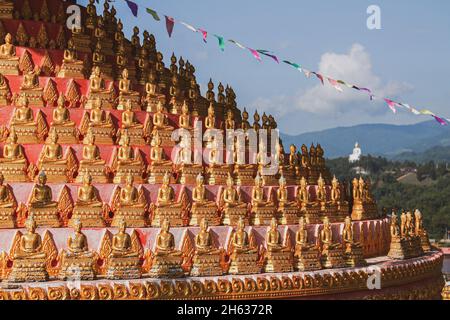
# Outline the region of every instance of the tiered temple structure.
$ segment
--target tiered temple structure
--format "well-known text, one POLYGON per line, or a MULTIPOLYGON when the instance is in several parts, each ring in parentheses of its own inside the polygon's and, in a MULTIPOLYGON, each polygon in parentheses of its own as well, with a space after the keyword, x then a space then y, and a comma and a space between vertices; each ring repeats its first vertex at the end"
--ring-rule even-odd
POLYGON ((277 126, 274 116, 255 113, 251 124, 247 110, 239 110, 233 87, 209 82, 203 97, 196 79, 196 68, 188 61, 173 54, 166 67, 163 54, 157 50, 154 36, 135 27, 131 40, 124 37, 123 25, 108 1, 96 6, 93 0, 82 11, 81 28, 66 29, 66 9, 74 0, 5 0, 0 2, 0 260, 0 280, 16 285, 0 287, 2 299, 144 299, 361 298, 438 298, 443 285, 441 273, 442 253, 430 246, 420 212, 402 214, 400 220, 380 214, 371 193, 370 181, 359 178, 353 181, 351 188, 331 175, 325 164, 324 151, 320 145, 291 146, 286 154, 281 140, 272 147, 235 144, 231 154, 222 154, 217 136, 205 140, 198 150, 190 148, 194 139, 183 138, 178 147, 171 138, 172 132, 180 128, 192 134, 197 123, 204 123, 203 129, 230 130, 275 130, 277 126), (372 270, 368 266, 378 266, 381 271, 383 290, 366 290, 366 281, 372 270), (275 171, 266 176, 264 158, 270 153, 275 154, 279 164, 275 171), (209 151, 208 161, 195 161, 205 148, 209 151), (78 287, 68 287, 64 280, 79 279, 78 287), (233 165, 220 162, 222 156, 234 159, 233 165))

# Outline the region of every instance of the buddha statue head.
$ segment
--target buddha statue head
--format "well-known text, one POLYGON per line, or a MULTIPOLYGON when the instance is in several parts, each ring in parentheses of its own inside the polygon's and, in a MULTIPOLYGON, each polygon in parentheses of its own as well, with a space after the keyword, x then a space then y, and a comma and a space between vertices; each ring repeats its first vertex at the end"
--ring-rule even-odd
POLYGON ((234 181, 230 173, 228 173, 228 176, 226 182, 228 188, 229 186, 229 188, 234 186, 234 181))
POLYGON ((161 138, 160 138, 158 133, 157 133, 153 135, 151 142, 151 146, 154 147, 159 147, 161 144, 162 143, 161 138))
POLYGON ((35 233, 36 227, 36 223, 34 219, 34 217, 31 213, 27 219, 25 223, 25 226, 28 232, 31 233, 35 233))
POLYGON ((122 146, 128 147, 130 144, 130 138, 126 132, 125 133, 122 137, 120 143, 121 147, 122 146))
POLYGON ((80 233, 82 228, 82 223, 80 219, 75 219, 73 226, 74 230, 76 233, 80 233))
POLYGON ((242 232, 243 230, 244 232, 245 226, 245 222, 243 218, 244 217, 240 217, 237 224, 237 230, 242 232))
POLYGON ((14 130, 12 130, 9 135, 6 141, 7 143, 12 144, 16 144, 18 139, 18 137, 14 130))
POLYGON ((279 180, 279 185, 280 189, 282 189, 286 187, 286 180, 282 174, 279 180))
POLYGON ((302 176, 300 180, 300 185, 302 188, 306 188, 307 186, 307 182, 304 176, 302 176))
POLYGON ((202 218, 200 222, 200 227, 201 231, 206 232, 208 231, 208 221, 204 218, 202 218))
POLYGON ((131 111, 132 109, 132 103, 130 99, 128 99, 125 105, 125 110, 127 111, 131 111))
POLYGON ((53 144, 57 144, 58 140, 58 135, 55 129, 53 128, 50 132, 50 134, 49 134, 47 142, 53 144))
POLYGON ((168 186, 170 182, 170 176, 169 172, 166 172, 163 178, 162 182, 164 186, 168 186))
POLYGON ((30 107, 29 106, 29 101, 27 96, 26 95, 22 95, 21 99, 20 100, 20 106, 26 108, 30 107))
POLYGON ((255 178, 255 186, 258 187, 262 187, 263 185, 263 180, 259 174, 259 172, 258 172, 256 177, 255 178))
MULTIPOLYGON (((92 75, 94 75, 96 77, 100 77, 101 75, 101 70, 99 66, 95 66, 92 70, 92 75)), ((101 50, 101 45, 102 44, 98 43, 97 42, 96 49, 99 48, 99 50, 101 50), (98 47, 99 45, 100 47, 98 47)))
POLYGON ((169 233, 170 227, 170 222, 168 218, 166 217, 163 221, 161 227, 162 231, 167 233, 168 231, 169 233))
POLYGON ((84 176, 83 177, 83 185, 84 185, 88 186, 92 184, 92 176, 88 173, 90 172, 86 172, 84 176))
POLYGON ((324 230, 325 229, 329 229, 331 227, 330 224, 329 219, 326 215, 323 219, 324 230))
POLYGON ((183 115, 188 115, 189 113, 189 111, 188 106, 186 101, 185 99, 182 106, 182 110, 181 110, 183 115))
POLYGON ((57 103, 57 107, 62 108, 66 107, 65 106, 65 97, 63 93, 61 93, 58 98, 57 103))
POLYGON ((7 33, 5 37, 5 43, 8 44, 12 44, 12 37, 11 33, 7 33))
POLYGON ((278 224, 276 218, 272 218, 270 224, 270 229, 273 231, 277 230, 278 224))
POLYGON ((299 223, 299 228, 300 230, 304 230, 306 226, 305 218, 302 216, 301 218, 300 216, 299 223))
POLYGON ((255 123, 259 123, 260 119, 260 116, 257 110, 256 110, 254 114, 254 121, 255 123))
POLYGON ((317 182, 318 182, 318 186, 321 187, 325 186, 324 185, 324 180, 322 176, 322 174, 320 174, 320 175, 317 182))
POLYGON ((129 76, 129 73, 127 68, 125 68, 124 70, 123 68, 122 75, 122 80, 128 80, 129 76))
POLYGON ((202 174, 200 173, 199 173, 196 179, 196 182, 197 186, 202 186, 204 182, 204 178, 202 174))
POLYGON ((86 144, 90 145, 94 145, 95 143, 95 136, 92 131, 93 130, 88 130, 88 131, 84 140, 86 144))
POLYGON ((45 171, 42 170, 39 174, 38 177, 38 183, 41 185, 45 185, 47 181, 47 177, 45 171))
POLYGON ((291 144, 289 150, 290 148, 290 153, 291 155, 295 155, 297 151, 297 149, 295 145, 293 144, 291 144))
POLYGON ((351 228, 352 224, 352 221, 350 216, 347 216, 344 221, 344 228, 351 228))
POLYGON ((132 186, 133 184, 134 179, 132 175, 130 174, 126 176, 126 180, 125 182, 127 186, 132 186))
POLYGON ((244 108, 244 109, 242 113, 242 117, 243 121, 247 121, 249 117, 249 115, 245 107, 244 108))
POLYGON ((339 188, 339 181, 336 177, 334 174, 332 182, 332 187, 335 188, 339 188))
POLYGON ((125 233, 127 226, 126 221, 123 219, 121 219, 118 226, 119 232, 120 233, 125 233))
POLYGON ((163 111, 163 105, 161 101, 158 101, 157 107, 157 111, 158 113, 162 113, 163 111))

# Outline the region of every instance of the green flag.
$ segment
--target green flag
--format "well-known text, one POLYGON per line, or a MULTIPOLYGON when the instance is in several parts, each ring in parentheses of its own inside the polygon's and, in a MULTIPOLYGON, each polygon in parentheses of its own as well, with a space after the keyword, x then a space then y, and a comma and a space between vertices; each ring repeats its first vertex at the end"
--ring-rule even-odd
POLYGON ((283 60, 283 62, 293 67, 301 72, 302 72, 302 67, 296 63, 291 62, 286 60, 283 60))
POLYGON ((218 39, 219 45, 221 51, 224 51, 225 47, 225 42, 223 37, 218 35, 214 34, 214 38, 215 37, 218 39))
POLYGON ((160 21, 160 17, 158 16, 157 12, 149 8, 146 8, 146 11, 155 19, 153 20, 160 21))

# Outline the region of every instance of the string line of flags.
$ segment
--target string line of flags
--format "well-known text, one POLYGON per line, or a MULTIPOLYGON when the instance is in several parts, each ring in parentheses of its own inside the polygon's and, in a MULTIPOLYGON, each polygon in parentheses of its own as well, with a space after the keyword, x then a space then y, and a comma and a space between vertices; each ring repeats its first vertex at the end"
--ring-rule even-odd
MULTIPOLYGON (((169 37, 173 37, 172 36, 176 22, 195 33, 199 33, 204 43, 207 43, 210 34, 217 40, 220 51, 225 51, 226 43, 230 43, 241 49, 249 52, 257 61, 262 62, 262 55, 279 64, 283 63, 295 69, 309 78, 314 77, 318 79, 322 85, 328 84, 339 92, 344 92, 343 87, 359 91, 368 95, 370 101, 377 100, 383 101, 395 115, 400 107, 416 115, 424 115, 433 117, 440 125, 447 126, 450 122, 450 118, 442 117, 427 109, 417 109, 409 104, 392 100, 388 98, 376 96, 373 91, 369 88, 351 84, 343 80, 338 80, 315 71, 311 71, 300 64, 289 60, 281 59, 273 52, 269 50, 260 49, 256 49, 246 46, 235 40, 231 39, 226 39, 222 36, 218 34, 213 34, 201 28, 197 28, 183 21, 174 18, 168 15, 158 13, 156 10, 146 7, 145 12, 151 16, 156 22, 162 22, 160 15, 164 16, 165 26, 169 37)), ((127 4, 133 15, 137 17, 139 13, 139 5, 131 0, 124 0, 127 4)))

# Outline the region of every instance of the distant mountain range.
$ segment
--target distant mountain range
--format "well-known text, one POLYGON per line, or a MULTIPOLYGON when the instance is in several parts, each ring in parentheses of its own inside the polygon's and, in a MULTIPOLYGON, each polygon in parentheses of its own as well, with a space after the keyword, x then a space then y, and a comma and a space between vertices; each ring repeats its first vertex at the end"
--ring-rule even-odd
POLYGON ((288 150, 289 145, 294 144, 299 147, 303 144, 320 143, 324 149, 326 158, 332 158, 345 157, 352 153, 355 142, 359 143, 363 154, 379 155, 394 159, 404 160, 410 157, 416 157, 423 158, 420 154, 432 148, 433 150, 446 159, 450 159, 450 126, 441 126, 433 121, 428 121, 410 125, 367 124, 350 127, 341 127, 315 132, 306 133, 295 136, 281 134, 285 149, 288 150))

